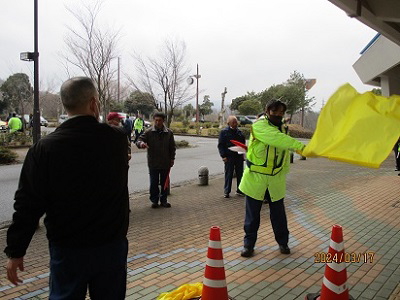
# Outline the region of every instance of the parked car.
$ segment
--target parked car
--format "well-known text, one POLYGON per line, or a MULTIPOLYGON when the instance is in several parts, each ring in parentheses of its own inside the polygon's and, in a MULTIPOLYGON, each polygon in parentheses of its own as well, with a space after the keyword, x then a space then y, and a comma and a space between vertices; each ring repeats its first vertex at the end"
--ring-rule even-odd
POLYGON ((0 119, 0 132, 7 132, 8 127, 7 122, 1 121, 0 119))
POLYGON ((61 124, 68 119, 68 115, 64 114, 62 114, 59 116, 58 123, 61 124))
POLYGON ((253 124, 253 121, 251 119, 246 116, 242 115, 236 115, 237 120, 239 121, 240 125, 253 124))
MULTIPOLYGON (((40 125, 43 126, 47 127, 48 126, 48 122, 44 117, 40 116, 40 125)), ((29 116, 28 114, 24 114, 24 120, 27 125, 28 127, 29 125, 29 116)))
POLYGON ((40 122, 41 126, 43 126, 47 127, 48 126, 48 122, 44 117, 40 116, 40 122))
MULTIPOLYGON (((205 121, 205 120, 199 117, 199 122, 204 123, 205 121)), ((190 121, 195 122, 196 122, 196 117, 193 117, 195 118, 191 118, 193 119, 190 121)))
POLYGON ((257 116, 255 115, 247 115, 246 117, 252 121, 253 123, 257 120, 257 116))
POLYGON ((146 128, 147 128, 151 127, 152 123, 148 121, 144 120, 144 123, 146 124, 144 124, 146 128))

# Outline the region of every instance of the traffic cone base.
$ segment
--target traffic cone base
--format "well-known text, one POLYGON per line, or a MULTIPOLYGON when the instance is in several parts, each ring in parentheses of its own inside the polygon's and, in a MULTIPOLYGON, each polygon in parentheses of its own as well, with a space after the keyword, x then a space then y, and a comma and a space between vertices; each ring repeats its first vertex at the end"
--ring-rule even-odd
POLYGON ((200 299, 205 300, 226 300, 230 299, 228 295, 225 273, 221 241, 220 228, 213 225, 210 230, 210 236, 207 255, 207 259, 204 276, 202 294, 200 299))
POLYGON ((338 225, 334 225, 332 228, 331 238, 328 252, 332 257, 339 258, 331 262, 326 263, 324 276, 321 291, 320 293, 310 293, 304 298, 307 300, 351 300, 353 299, 349 294, 347 283, 346 265, 344 261, 344 248, 342 227, 338 225))
MULTIPOLYGON (((321 296, 320 298, 320 293, 312 293, 308 294, 305 298, 305 300, 322 300, 321 296)), ((355 300, 350 294, 348 300, 355 300)))
POLYGON ((320 296, 320 293, 312 293, 308 294, 305 298, 305 300, 319 300, 320 296))

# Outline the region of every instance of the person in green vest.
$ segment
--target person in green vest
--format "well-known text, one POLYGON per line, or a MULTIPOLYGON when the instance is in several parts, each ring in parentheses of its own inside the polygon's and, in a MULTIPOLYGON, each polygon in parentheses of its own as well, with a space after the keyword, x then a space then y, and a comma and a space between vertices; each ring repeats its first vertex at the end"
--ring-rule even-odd
POLYGON ((8 124, 8 125, 10 132, 11 133, 19 131, 22 129, 22 122, 20 118, 16 117, 16 115, 17 114, 13 113, 11 118, 9 119, 8 124))
POLYGON ((278 100, 272 100, 267 104, 265 115, 260 117, 252 126, 247 153, 246 167, 239 188, 246 196, 246 212, 244 224, 244 247, 241 253, 241 257, 249 257, 253 256, 257 238, 257 234, 260 224, 260 212, 265 198, 268 202, 270 210, 270 217, 273 231, 281 253, 284 254, 290 254, 290 248, 288 247, 289 233, 284 204, 284 199, 286 191, 286 175, 289 171, 290 159, 290 150, 296 151, 300 154, 306 145, 287 135, 288 128, 284 125, 283 118, 287 108, 286 104, 278 100))
POLYGON ((135 120, 134 124, 135 138, 134 143, 136 143, 139 136, 143 133, 144 129, 144 125, 145 125, 144 121, 142 117, 143 116, 139 114, 137 118, 135 120))

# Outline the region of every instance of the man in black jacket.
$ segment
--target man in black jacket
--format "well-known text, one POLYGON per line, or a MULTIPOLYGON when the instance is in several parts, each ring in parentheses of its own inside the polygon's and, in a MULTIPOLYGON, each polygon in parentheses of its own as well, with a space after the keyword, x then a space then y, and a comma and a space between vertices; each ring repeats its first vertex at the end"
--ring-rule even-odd
POLYGON ((85 299, 87 288, 92 299, 124 299, 126 288, 126 264, 128 245, 126 238, 129 214, 127 138, 123 130, 98 122, 99 114, 99 106, 98 93, 91 79, 84 77, 78 77, 67 80, 61 87, 61 100, 70 118, 52 133, 40 140, 29 149, 22 169, 18 188, 15 195, 13 221, 7 232, 7 246, 4 251, 8 255, 7 271, 8 279, 14 284, 22 283, 17 274, 17 269, 23 270, 23 262, 27 249, 36 229, 40 217, 46 214, 44 221, 46 227, 50 253, 50 299, 85 299))
POLYGON ((165 113, 158 112, 153 115, 154 125, 141 134, 136 143, 138 148, 147 148, 147 155, 150 178, 150 200, 152 203, 151 208, 159 208, 159 202, 162 207, 170 208, 171 204, 167 200, 169 181, 169 173, 174 164, 176 151, 176 147, 173 132, 165 126, 164 122, 165 118, 165 113), (159 187, 159 186, 161 186, 161 191, 159 187))
POLYGON ((236 172, 237 184, 237 189, 236 194, 243 196, 245 195, 240 191, 238 187, 239 187, 243 172, 244 155, 234 151, 229 150, 229 147, 235 146, 230 140, 234 140, 239 142, 245 145, 245 138, 242 132, 238 128, 238 122, 236 116, 229 116, 227 120, 228 126, 221 131, 219 136, 218 145, 218 149, 221 157, 224 163, 225 174, 224 191, 224 197, 229 199, 231 190, 233 175, 234 171, 236 172))

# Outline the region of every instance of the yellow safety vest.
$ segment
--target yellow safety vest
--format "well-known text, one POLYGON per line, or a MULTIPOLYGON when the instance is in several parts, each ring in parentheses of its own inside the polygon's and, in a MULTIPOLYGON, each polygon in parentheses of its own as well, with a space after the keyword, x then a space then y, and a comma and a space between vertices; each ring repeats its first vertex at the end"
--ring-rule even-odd
POLYGON ((283 155, 282 155, 280 160, 278 163, 278 158, 276 148, 271 146, 267 146, 265 163, 262 165, 256 165, 251 162, 247 159, 248 168, 249 166, 250 171, 262 174, 267 175, 273 176, 277 174, 283 169, 284 163, 287 153, 287 151, 283 151, 283 155))
POLYGON ((285 134, 287 132, 282 132, 275 126, 268 121, 268 119, 261 118, 252 125, 250 139, 248 149, 246 155, 248 159, 247 166, 244 172, 239 188, 242 192, 256 200, 263 200, 267 188, 273 201, 277 201, 285 197, 286 189, 286 175, 289 170, 289 150, 301 150, 304 146, 302 143, 285 134))

